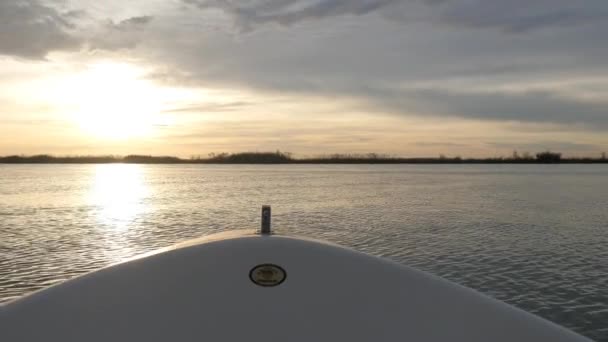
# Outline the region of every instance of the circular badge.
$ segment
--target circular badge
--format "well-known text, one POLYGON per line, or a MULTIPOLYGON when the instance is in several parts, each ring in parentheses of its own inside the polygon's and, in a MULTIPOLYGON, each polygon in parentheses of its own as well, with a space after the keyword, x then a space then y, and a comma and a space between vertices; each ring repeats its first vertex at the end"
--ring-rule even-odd
POLYGON ((286 273, 284 269, 279 266, 272 264, 262 264, 256 266, 250 271, 249 276, 252 281, 256 284, 260 286, 266 287, 270 287, 279 285, 286 280, 286 273))

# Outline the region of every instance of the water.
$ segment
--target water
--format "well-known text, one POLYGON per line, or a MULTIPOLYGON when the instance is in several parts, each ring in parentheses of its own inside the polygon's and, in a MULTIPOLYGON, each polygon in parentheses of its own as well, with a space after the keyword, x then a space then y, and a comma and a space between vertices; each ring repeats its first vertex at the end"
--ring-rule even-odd
POLYGON ((608 165, 336 165, 242 166, 212 165, 0 165, 0 301, 6 301, 97 268, 186 239, 225 230, 258 227, 260 205, 273 204, 273 225, 279 232, 303 234, 328 240, 416 267, 473 288, 549 319, 599 341, 608 339, 608 165))

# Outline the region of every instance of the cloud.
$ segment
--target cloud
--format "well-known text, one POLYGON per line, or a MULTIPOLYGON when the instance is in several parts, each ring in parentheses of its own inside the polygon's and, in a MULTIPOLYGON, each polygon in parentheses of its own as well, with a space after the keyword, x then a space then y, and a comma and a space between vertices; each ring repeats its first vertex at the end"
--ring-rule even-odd
POLYGON ((423 147, 468 147, 469 145, 461 143, 447 142, 429 142, 422 141, 418 142, 415 142, 411 144, 413 145, 423 147))
MULTIPOLYGON (((517 0, 511 1, 485 0, 340 1, 262 0, 248 2, 203 0, 182 0, 203 10, 189 12, 179 19, 189 26, 176 25, 161 34, 163 38, 144 46, 171 81, 196 86, 253 90, 260 93, 295 94, 304 100, 315 96, 344 106, 335 115, 340 116, 350 112, 361 112, 410 116, 425 116, 568 125, 578 124, 594 130, 608 128, 608 102, 600 99, 608 95, 608 90, 594 90, 594 101, 581 96, 593 92, 578 85, 556 86, 548 83, 582 82, 605 74, 605 62, 608 58, 608 46, 602 43, 608 33, 607 21, 602 20, 608 11, 608 2, 591 0, 584 3, 561 0, 517 0), (231 23, 219 10, 252 30, 246 34, 233 34, 228 27, 231 23), (279 29, 265 24, 284 25, 279 29)), ((608 84, 608 76, 598 84, 608 84)))
POLYGON ((496 121, 513 121, 537 123, 542 122, 564 124, 587 124, 588 128, 605 130, 608 126, 608 101, 589 101, 566 96, 557 92, 536 90, 530 91, 462 91, 431 88, 425 89, 365 91, 368 95, 373 93, 373 105, 386 108, 392 112, 415 113, 496 121))
POLYGON ((494 28, 511 33, 522 33, 549 27, 559 27, 605 21, 608 17, 608 7, 604 0, 589 0, 582 2, 567 0, 414 0, 407 1, 403 0, 257 0, 248 2, 225 0, 182 0, 203 9, 218 9, 232 16, 243 30, 250 30, 260 25, 271 23, 287 26, 307 20, 316 20, 346 15, 359 16, 376 12, 396 21, 405 22, 421 21, 436 24, 470 28, 494 28))
POLYGON ((5 125, 12 125, 33 126, 66 126, 65 120, 49 119, 4 119, 0 118, 0 124, 5 125))
POLYGON ((420 20, 436 24, 456 27, 478 29, 494 28, 507 33, 523 33, 548 28, 560 28, 570 26, 583 25, 605 21, 608 17, 608 6, 604 0, 590 0, 581 2, 565 0, 512 0, 508 1, 496 0, 438 0, 434 1, 402 1, 389 11, 384 12, 386 16, 395 20, 402 21, 420 20))
POLYGON ((303 21, 313 19, 319 19, 344 15, 351 15, 358 16, 368 14, 393 3, 399 2, 396 0, 337 0, 313 1, 291 0, 257 0, 249 2, 236 1, 208 0, 183 0, 187 3, 192 4, 202 9, 219 9, 233 16, 241 27, 247 30, 259 24, 274 23, 287 26, 303 21))
POLYGON ((0 55, 12 56, 28 59, 43 59, 52 51, 73 51, 85 48, 112 50, 135 47, 140 40, 142 28, 152 20, 152 16, 136 16, 117 22, 107 19, 91 17, 85 10, 66 8, 62 1, 55 1, 23 0, 19 1, 7 0, 0 0, 0 55))
POLYGON ((77 49, 82 42, 73 34, 74 24, 74 18, 78 16, 78 12, 68 11, 62 12, 39 1, 33 0, 16 1, 8 0, 0 0, 0 54, 16 56, 25 58, 38 59, 44 58, 49 51, 77 49))
POLYGON ((139 26, 147 24, 152 21, 153 17, 148 15, 149 16, 142 16, 132 17, 121 21, 116 25, 115 26, 119 29, 129 28, 135 26, 139 26))
POLYGON ((94 29, 87 40, 87 44, 90 49, 98 49, 111 51, 115 50, 135 48, 143 39, 145 31, 145 27, 153 20, 153 16, 138 16, 128 18, 118 22, 110 20, 106 20, 98 29, 94 29))
POLYGON ((197 104, 182 106, 174 108, 169 109, 164 111, 166 113, 204 113, 211 112, 209 113, 227 112, 240 110, 245 107, 253 105, 253 103, 242 101, 233 101, 235 102, 217 103, 197 104))

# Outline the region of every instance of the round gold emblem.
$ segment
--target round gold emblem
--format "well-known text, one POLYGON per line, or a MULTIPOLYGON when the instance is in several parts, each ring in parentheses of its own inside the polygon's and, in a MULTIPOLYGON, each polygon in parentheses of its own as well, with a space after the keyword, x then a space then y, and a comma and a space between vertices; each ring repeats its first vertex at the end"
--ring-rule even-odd
POLYGON ((286 280, 286 273, 284 269, 279 266, 272 264, 262 264, 256 266, 250 271, 249 276, 252 281, 256 284, 260 286, 266 287, 270 287, 279 285, 286 280))

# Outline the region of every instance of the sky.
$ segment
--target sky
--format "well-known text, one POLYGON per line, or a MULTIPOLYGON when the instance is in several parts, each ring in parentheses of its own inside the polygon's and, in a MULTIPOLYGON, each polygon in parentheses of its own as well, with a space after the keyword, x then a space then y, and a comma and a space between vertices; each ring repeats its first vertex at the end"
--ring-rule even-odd
POLYGON ((574 156, 597 156, 608 149, 608 0, 265 0, 132 0, 0 0, 0 155, 48 153, 58 155, 142 154, 188 156, 225 152, 282 150, 304 157, 324 154, 376 152, 408 157, 447 155, 475 157, 510 156, 515 149, 521 153, 551 150, 574 156))

